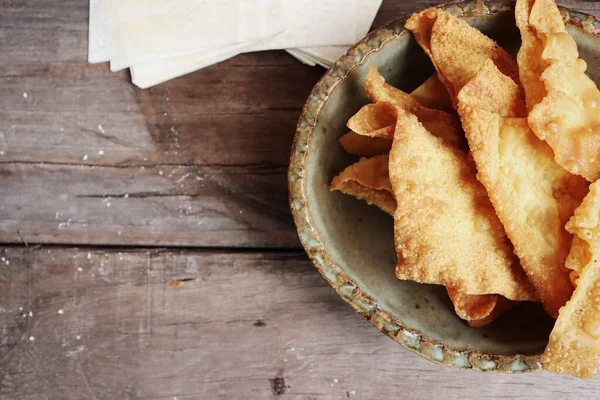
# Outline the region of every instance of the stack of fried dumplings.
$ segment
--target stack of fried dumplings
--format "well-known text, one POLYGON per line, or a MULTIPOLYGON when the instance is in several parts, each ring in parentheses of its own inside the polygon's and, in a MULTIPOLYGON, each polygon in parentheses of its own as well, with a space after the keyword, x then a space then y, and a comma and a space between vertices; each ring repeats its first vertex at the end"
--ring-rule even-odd
POLYGON ((330 187, 379 207, 394 218, 394 241, 398 258, 395 275, 400 279, 445 286, 457 315, 474 328, 488 325, 520 301, 537 301, 557 320, 541 360, 544 369, 589 378, 597 372, 600 356, 600 193, 600 117, 600 90, 586 74, 586 63, 579 56, 576 43, 568 33, 554 0, 517 0, 515 18, 522 37, 522 46, 515 60, 489 37, 443 10, 431 8, 412 15, 405 24, 432 62, 436 72, 410 95, 386 83, 375 65, 371 65, 363 86, 371 101, 348 121, 350 132, 339 139, 344 151, 362 158, 333 178, 330 187))

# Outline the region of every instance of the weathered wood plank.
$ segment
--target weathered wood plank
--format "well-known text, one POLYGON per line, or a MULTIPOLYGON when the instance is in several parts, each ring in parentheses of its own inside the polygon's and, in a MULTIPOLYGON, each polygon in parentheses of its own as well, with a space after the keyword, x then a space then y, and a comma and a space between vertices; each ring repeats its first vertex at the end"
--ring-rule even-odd
MULTIPOLYGON (((386 338, 344 304, 322 280, 301 253, 175 252, 153 250, 109 251, 87 250, 52 248, 6 248, 0 256, 0 399, 161 399, 272 398, 275 385, 294 399, 377 398, 493 398, 521 397, 546 399, 599 398, 599 385, 546 374, 524 375, 493 375, 445 369, 426 362, 386 338), (185 280, 177 287, 170 283, 185 280)), ((110 74, 106 65, 86 66, 87 36, 87 0, 3 1, 0 8, 0 241, 66 243, 214 246, 298 246, 286 203, 285 167, 299 107, 323 70, 303 66, 281 51, 242 55, 224 63, 143 92, 129 85, 127 73, 110 74)), ((435 3, 384 0, 376 25, 435 3)), ((569 1, 560 3, 600 15, 598 2, 569 1)))
POLYGON ((0 19, 0 37, 3 43, 0 58, 0 167, 4 198, 0 207, 0 242, 13 243, 21 241, 19 233, 27 242, 204 246, 299 247, 287 203, 286 167, 298 115, 307 95, 323 71, 301 65, 283 51, 242 55, 219 65, 145 91, 132 87, 127 72, 111 74, 107 65, 87 65, 87 0, 71 1, 67 3, 45 0, 38 2, 14 1, 3 4, 0 19), (102 208, 102 195, 111 194, 130 194, 129 200, 116 208, 102 208), (191 172, 193 178, 182 181, 182 177, 191 172))
MULTIPOLYGON (((88 2, 84 0, 44 0, 36 1, 13 0, 3 2, 0 17, 0 167, 4 197, 0 210, 0 242, 14 243, 20 240, 19 233, 31 242, 54 243, 226 246, 298 246, 286 203, 285 171, 297 117, 306 97, 323 70, 302 65, 283 52, 265 52, 242 55, 217 65, 144 91, 133 87, 126 72, 111 74, 107 65, 87 65, 87 32, 88 2), (158 177, 157 172, 166 168, 186 170, 200 169, 205 182, 218 182, 211 190, 195 187, 181 190, 171 179, 158 177), (128 192, 131 197, 128 202, 116 201, 113 209, 103 209, 99 199, 84 197, 128 192), (181 212, 189 205, 200 212, 202 224, 181 212), (249 211, 247 218, 229 214, 238 208, 249 211), (154 193, 143 198, 139 193, 154 193)), ((435 2, 385 1, 374 25, 408 14, 435 2)), ((583 10, 596 10, 600 8, 592 3, 570 1, 583 10)), ((175 172, 175 182, 182 177, 175 172)))
MULTIPOLYGON (((199 74, 192 74, 145 91, 134 88, 123 73, 119 76, 110 73, 105 66, 89 66, 85 64, 34 64, 14 67, 20 71, 4 71, 0 81, 0 148, 2 160, 20 162, 91 163, 118 164, 133 162, 148 164, 171 163, 218 163, 232 165, 251 163, 286 165, 299 112, 308 94, 322 72, 296 63, 289 65, 222 65, 208 68, 199 74), (100 157, 97 153, 100 149, 105 153, 100 157), (85 153, 89 158, 83 161, 85 153)), ((261 54, 255 54, 250 58, 258 58, 261 54)), ((279 54, 283 59, 290 56, 279 54)))
POLYGON ((340 300, 300 252, 248 253, 144 251, 111 251, 46 248, 7 248, 0 252, 0 323, 0 399, 194 399, 273 398, 273 378, 285 378, 280 386, 286 398, 299 399, 357 398, 364 399, 407 397, 413 399, 450 398, 483 398, 494 399, 518 397, 548 399, 579 398, 599 398, 600 386, 597 381, 582 381, 548 374, 504 375, 459 371, 434 365, 402 348, 364 320, 340 300))
POLYGON ((218 163, 230 165, 260 163, 286 165, 299 111, 312 87, 323 73, 323 69, 306 67, 284 52, 265 52, 241 55, 218 65, 147 90, 141 91, 130 84, 128 72, 110 73, 107 64, 87 65, 87 0, 70 0, 67 5, 46 0, 41 2, 15 1, 3 7, 0 23, 0 37, 5 38, 0 56, 0 154, 3 161, 32 162, 122 164, 133 161, 146 164, 171 163, 218 163), (101 161, 96 159, 98 150, 105 151, 101 161), (89 159, 81 160, 86 153, 89 159))
POLYGON ((240 166, 214 165, 181 165, 129 166, 125 167, 52 164, 0 163, 0 174, 3 182, 0 186, 0 240, 13 243, 114 244, 130 244, 203 247, 207 246, 284 247, 300 248, 299 242, 287 203, 285 167, 261 164, 240 166))

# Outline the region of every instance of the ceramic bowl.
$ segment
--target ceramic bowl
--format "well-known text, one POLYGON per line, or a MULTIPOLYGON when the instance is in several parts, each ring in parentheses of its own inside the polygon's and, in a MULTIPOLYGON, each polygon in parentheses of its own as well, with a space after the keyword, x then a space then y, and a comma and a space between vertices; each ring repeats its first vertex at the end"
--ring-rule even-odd
MULTIPOLYGON (((540 370, 539 355, 545 347, 553 322, 536 303, 520 305, 486 328, 473 329, 456 316, 443 287, 398 280, 393 273, 397 258, 394 250, 392 218, 378 209, 339 192, 330 192, 328 188, 332 178, 358 158, 344 154, 337 139, 348 131, 345 125, 348 119, 368 101, 362 86, 369 65, 374 62, 388 82, 410 93, 434 71, 431 63, 404 26, 404 19, 392 22, 374 31, 348 51, 323 77, 312 91, 300 117, 291 155, 289 174, 290 204, 303 246, 322 276, 351 306, 383 332, 402 345, 435 363, 484 371, 519 372, 540 370)), ((514 55, 521 41, 514 20, 514 6, 511 2, 493 1, 467 1, 439 6, 445 10, 464 19, 491 37, 514 55)), ((579 45, 580 56, 588 62, 588 73, 596 82, 600 82, 600 21, 588 15, 560 8, 571 33, 579 45)))

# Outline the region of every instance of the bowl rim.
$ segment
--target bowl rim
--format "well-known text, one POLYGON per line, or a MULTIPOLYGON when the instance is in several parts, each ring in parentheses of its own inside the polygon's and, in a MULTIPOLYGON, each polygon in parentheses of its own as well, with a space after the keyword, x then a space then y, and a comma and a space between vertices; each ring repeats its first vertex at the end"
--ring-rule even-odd
MULTIPOLYGON (((507 373, 542 371, 539 355, 507 355, 491 354, 473 349, 454 348, 428 338, 420 332, 406 327, 360 288, 331 258, 311 220, 308 200, 306 196, 306 159, 311 139, 323 108, 336 87, 346 80, 352 70, 366 62, 371 54, 380 50, 388 42, 411 33, 403 27, 407 18, 398 18, 371 32, 347 51, 323 76, 311 91, 299 118, 291 151, 288 178, 289 202, 300 240, 307 254, 324 279, 334 288, 336 292, 360 314, 374 325, 382 332, 404 347, 434 363, 458 368, 507 373)), ((494 15, 506 12, 514 11, 514 1, 500 0, 466 0, 437 5, 436 7, 462 18, 494 15)), ((600 37, 600 19, 588 14, 560 6, 558 7, 566 23, 596 37, 600 37)))

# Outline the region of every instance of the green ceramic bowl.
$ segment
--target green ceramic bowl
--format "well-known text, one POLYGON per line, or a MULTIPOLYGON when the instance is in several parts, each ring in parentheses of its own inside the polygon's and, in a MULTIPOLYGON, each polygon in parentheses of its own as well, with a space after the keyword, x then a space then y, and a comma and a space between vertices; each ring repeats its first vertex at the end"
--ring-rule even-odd
MULTIPOLYGON (((291 156, 289 175, 290 203, 302 244, 322 276, 350 305, 382 331, 400 344, 434 362, 461 368, 470 368, 483 371, 520 372, 540 370, 539 355, 545 347, 553 322, 537 304, 522 304, 483 330, 471 328, 456 316, 443 287, 398 280, 394 274, 396 259, 393 242, 393 219, 376 208, 345 195, 327 190, 332 177, 357 160, 342 151, 337 139, 348 131, 345 125, 348 119, 368 101, 362 86, 369 65, 374 62, 388 82, 408 92, 414 89, 434 71, 431 63, 404 26, 404 20, 396 20, 373 32, 353 47, 330 69, 313 89, 300 116, 291 156)), ((492 1, 467 1, 439 6, 447 11, 465 19, 515 55, 521 39, 515 25, 512 2, 492 1)), ((588 73, 596 82, 600 82, 600 21, 588 15, 560 8, 571 32, 579 46, 580 56, 588 62, 588 73)))

